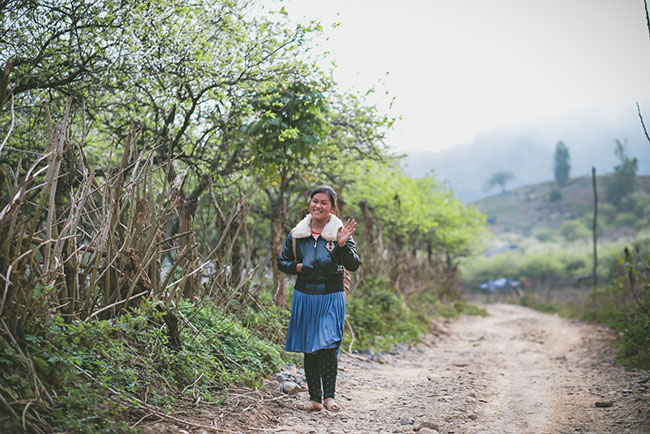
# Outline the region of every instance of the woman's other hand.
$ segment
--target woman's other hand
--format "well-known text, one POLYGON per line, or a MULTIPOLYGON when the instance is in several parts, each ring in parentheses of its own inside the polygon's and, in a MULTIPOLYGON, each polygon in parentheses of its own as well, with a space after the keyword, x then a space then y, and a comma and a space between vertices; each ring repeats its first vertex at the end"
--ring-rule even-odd
POLYGON ((339 247, 343 247, 351 236, 355 232, 357 223, 354 219, 348 218, 343 226, 339 227, 337 235, 337 240, 339 247))
POLYGON ((296 266, 296 270, 299 274, 301 272, 303 267, 303 263, 298 263, 296 266))

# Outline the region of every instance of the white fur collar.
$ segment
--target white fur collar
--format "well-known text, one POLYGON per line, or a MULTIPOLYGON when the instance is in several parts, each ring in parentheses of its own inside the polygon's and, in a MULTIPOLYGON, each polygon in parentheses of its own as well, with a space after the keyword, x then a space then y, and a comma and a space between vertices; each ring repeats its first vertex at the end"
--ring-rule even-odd
MULTIPOLYGON (((322 230, 321 237, 328 241, 336 241, 337 239, 338 228, 343 226, 343 222, 338 217, 333 214, 331 214, 328 222, 322 230)), ((305 218, 298 223, 291 231, 292 238, 305 238, 311 236, 311 230, 310 223, 312 219, 311 214, 307 214, 305 218)))

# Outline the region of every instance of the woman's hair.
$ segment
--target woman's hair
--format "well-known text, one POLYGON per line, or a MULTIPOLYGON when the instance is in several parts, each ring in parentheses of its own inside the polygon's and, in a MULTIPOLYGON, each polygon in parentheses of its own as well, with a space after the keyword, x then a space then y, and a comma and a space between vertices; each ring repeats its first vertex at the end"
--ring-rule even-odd
POLYGON ((316 194, 323 193, 327 194, 332 204, 332 209, 335 210, 337 209, 337 195, 335 191, 331 187, 327 186, 319 186, 312 191, 310 195, 310 199, 312 199, 316 194))

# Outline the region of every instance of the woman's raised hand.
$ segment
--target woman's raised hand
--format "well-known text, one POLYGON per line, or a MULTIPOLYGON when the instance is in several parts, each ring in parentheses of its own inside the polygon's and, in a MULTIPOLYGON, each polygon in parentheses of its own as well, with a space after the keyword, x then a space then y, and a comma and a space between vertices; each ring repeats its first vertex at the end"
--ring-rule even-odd
POLYGON ((357 223, 354 219, 348 218, 343 226, 339 227, 337 235, 337 240, 339 247, 343 247, 351 236, 355 232, 357 223))

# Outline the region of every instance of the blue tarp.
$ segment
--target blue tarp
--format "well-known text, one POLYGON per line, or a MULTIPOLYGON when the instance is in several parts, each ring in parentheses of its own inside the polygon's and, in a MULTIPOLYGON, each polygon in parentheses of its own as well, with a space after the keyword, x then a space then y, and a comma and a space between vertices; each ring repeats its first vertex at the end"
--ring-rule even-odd
POLYGON ((518 288, 522 286, 521 282, 517 281, 507 278, 500 278, 495 280, 489 280, 486 282, 481 284, 479 288, 488 290, 490 293, 501 292, 506 290, 510 288, 518 288))

